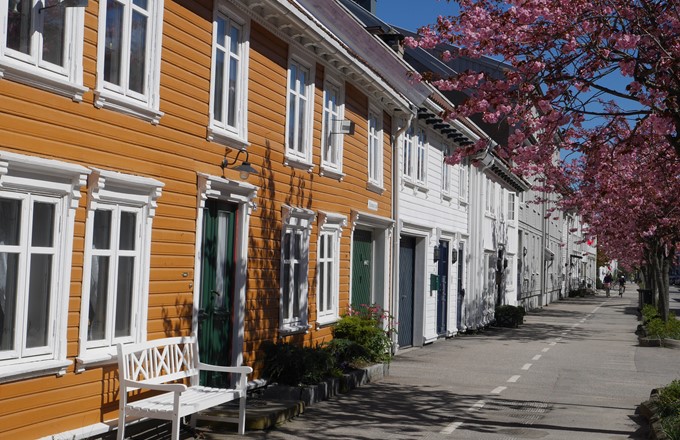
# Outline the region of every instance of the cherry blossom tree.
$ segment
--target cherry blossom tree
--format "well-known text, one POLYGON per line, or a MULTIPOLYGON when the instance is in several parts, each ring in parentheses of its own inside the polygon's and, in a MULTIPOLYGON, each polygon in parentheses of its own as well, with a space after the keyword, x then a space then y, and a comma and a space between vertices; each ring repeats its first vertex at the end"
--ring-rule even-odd
MULTIPOLYGON (((421 28, 417 39, 407 38, 405 44, 435 51, 447 62, 456 57, 489 57, 503 61, 507 67, 501 76, 480 71, 462 71, 451 77, 440 77, 426 73, 421 76, 442 90, 463 92, 467 98, 448 117, 480 117, 488 124, 503 124, 510 128, 507 141, 498 146, 498 154, 510 159, 519 173, 542 177, 546 189, 562 195, 561 208, 578 210, 608 255, 630 265, 646 264, 649 282, 659 296, 659 304, 665 316, 668 309, 668 285, 663 273, 678 244, 680 233, 679 196, 680 188, 680 1, 671 0, 452 0, 460 10, 455 16, 439 17, 436 24, 421 28), (555 160, 557 151, 561 151, 562 160, 555 160)), ((488 147, 481 141, 447 159, 454 162, 488 147)))

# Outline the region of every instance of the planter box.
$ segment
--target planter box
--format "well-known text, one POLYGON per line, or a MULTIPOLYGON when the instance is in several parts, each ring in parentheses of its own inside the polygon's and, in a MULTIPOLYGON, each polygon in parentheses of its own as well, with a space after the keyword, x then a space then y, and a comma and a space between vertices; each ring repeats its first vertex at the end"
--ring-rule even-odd
POLYGON ((638 337, 639 343, 640 346, 645 347, 657 347, 661 346, 661 340, 657 338, 653 338, 641 337, 642 336, 638 337))
POLYGON ((676 349, 680 349, 680 340, 672 339, 663 339, 661 342, 661 346, 662 346, 666 348, 676 349))

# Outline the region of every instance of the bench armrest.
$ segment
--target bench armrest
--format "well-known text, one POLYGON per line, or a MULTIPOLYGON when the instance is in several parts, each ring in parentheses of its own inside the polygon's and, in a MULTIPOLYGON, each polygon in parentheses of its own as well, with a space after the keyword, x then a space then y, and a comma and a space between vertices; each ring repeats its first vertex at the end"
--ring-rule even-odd
POLYGON ((188 387, 186 385, 177 383, 178 384, 150 384, 142 381, 126 380, 128 379, 122 381, 122 385, 126 387, 132 387, 142 389, 146 389, 159 391, 172 392, 182 392, 186 391, 188 387))
POLYGON ((215 371, 218 372, 232 373, 249 374, 253 372, 252 368, 248 366, 220 366, 202 363, 203 362, 199 362, 198 366, 199 370, 215 371))

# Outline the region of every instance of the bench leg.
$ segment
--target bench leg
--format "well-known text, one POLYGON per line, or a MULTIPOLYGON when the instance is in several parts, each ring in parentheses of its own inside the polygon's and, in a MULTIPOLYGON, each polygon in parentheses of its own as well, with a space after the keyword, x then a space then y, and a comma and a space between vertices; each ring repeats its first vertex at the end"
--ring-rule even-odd
POLYGON ((175 417, 172 421, 172 428, 171 439, 174 440, 179 440, 180 438, 180 419, 179 417, 175 417))
POLYGON ((246 400, 246 396, 245 392, 239 400, 239 412, 238 431, 239 435, 244 435, 245 431, 245 422, 246 400))
POLYGON ((119 416, 118 426, 117 433, 117 440, 122 440, 124 439, 125 431, 125 415, 124 411, 120 411, 119 416))

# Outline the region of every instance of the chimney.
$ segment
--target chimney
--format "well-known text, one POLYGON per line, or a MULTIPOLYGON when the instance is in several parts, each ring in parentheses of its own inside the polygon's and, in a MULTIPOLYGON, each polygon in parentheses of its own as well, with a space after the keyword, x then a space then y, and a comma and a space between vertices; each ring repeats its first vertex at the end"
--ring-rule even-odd
POLYGON ((378 14, 377 13, 377 0, 354 0, 356 3, 374 15, 378 14))

